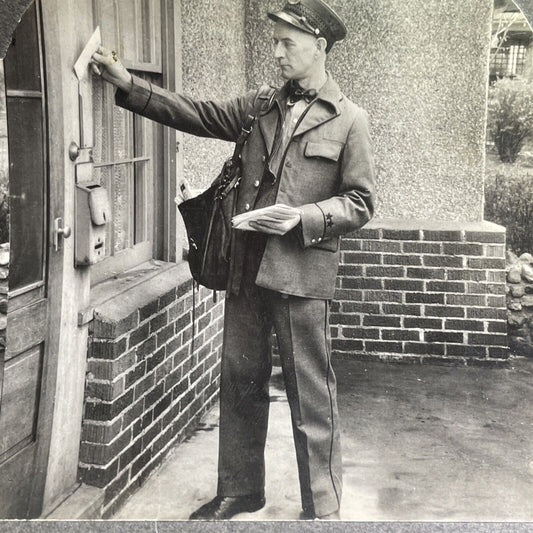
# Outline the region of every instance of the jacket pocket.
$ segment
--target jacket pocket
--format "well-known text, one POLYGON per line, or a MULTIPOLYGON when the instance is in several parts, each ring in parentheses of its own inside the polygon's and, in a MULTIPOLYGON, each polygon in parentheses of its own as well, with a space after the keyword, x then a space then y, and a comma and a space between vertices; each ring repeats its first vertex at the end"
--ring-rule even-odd
POLYGON ((305 148, 305 157, 319 157, 327 159, 334 161, 338 161, 344 145, 341 143, 333 141, 325 141, 318 142, 308 141, 305 148))
POLYGON ((335 237, 328 239, 324 240, 317 244, 313 245, 314 248, 318 248, 322 250, 333 252, 336 252, 339 248, 339 237, 335 237))

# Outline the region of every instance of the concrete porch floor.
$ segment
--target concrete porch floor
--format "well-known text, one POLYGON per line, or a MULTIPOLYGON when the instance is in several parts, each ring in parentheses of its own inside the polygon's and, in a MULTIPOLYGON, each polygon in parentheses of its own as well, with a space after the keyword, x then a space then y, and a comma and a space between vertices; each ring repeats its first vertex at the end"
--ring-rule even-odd
MULTIPOLYGON (((533 360, 517 359, 506 369, 385 364, 342 360, 335 362, 343 439, 344 490, 341 516, 343 520, 370 521, 533 521, 533 360)), ((112 519, 125 520, 186 520, 191 512, 215 495, 216 483, 218 406, 205 416, 200 428, 189 440, 175 448, 166 461, 126 503, 112 519)), ((267 473, 266 506, 257 513, 236 515, 235 520, 297 520, 300 512, 298 481, 288 406, 279 369, 275 368, 271 388, 272 403, 266 454, 267 473)))

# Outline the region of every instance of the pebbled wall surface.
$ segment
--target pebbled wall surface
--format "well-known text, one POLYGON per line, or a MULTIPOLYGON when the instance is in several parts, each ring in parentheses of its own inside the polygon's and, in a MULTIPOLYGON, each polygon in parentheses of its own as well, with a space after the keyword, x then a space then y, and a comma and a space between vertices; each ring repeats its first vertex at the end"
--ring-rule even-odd
MULTIPOLYGON (((244 0, 181 0, 182 20, 182 60, 183 92, 195 98, 208 99, 226 99, 242 94, 246 91, 244 28, 245 19, 244 10, 244 0)), ((202 188, 207 186, 214 180, 221 168, 224 161, 232 152, 233 146, 229 143, 208 139, 200 139, 184 134, 184 176, 190 183, 193 188, 202 188)))
MULTIPOLYGON (((377 216, 384 217, 455 220, 481 220, 483 213, 483 183, 485 128, 485 112, 488 71, 489 40, 492 1, 458 2, 450 0, 332 0, 331 4, 348 24, 349 37, 332 49, 329 69, 347 96, 366 109, 370 115, 379 174, 379 203, 377 216)), ((263 80, 276 81, 275 67, 270 57, 270 34, 272 25, 266 16, 269 6, 281 6, 283 1, 247 0, 248 85, 253 87, 263 80)))

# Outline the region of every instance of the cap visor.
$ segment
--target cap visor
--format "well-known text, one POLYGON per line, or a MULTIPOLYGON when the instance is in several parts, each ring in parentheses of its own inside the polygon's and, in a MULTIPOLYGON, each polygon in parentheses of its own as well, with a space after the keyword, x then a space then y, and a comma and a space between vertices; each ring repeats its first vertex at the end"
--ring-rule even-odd
POLYGON ((268 17, 275 22, 280 21, 295 27, 307 33, 314 34, 311 30, 302 24, 295 18, 290 15, 284 11, 280 11, 278 12, 268 12, 268 17))

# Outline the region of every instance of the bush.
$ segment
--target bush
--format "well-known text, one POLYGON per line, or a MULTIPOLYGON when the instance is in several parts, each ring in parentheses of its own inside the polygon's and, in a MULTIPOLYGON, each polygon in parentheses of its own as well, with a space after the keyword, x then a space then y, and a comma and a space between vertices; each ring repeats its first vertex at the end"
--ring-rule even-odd
POLYGON ((522 78, 513 79, 499 79, 489 88, 488 117, 487 125, 490 138, 494 141, 501 161, 506 163, 514 162, 526 139, 531 135, 533 128, 533 83, 522 78))
POLYGON ((520 172, 516 165, 501 165, 493 172, 488 171, 485 182, 485 219, 507 227, 507 247, 518 255, 527 252, 533 252, 533 174, 524 171, 520 172))

